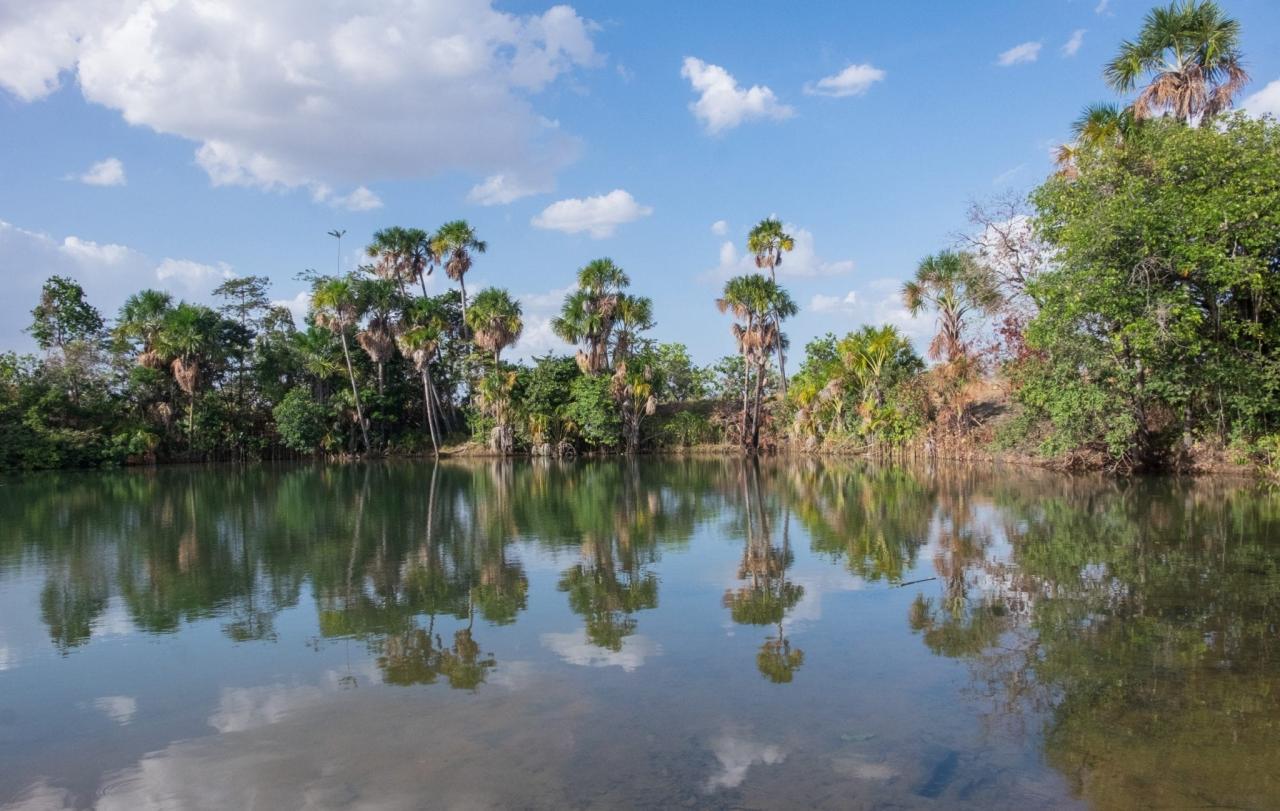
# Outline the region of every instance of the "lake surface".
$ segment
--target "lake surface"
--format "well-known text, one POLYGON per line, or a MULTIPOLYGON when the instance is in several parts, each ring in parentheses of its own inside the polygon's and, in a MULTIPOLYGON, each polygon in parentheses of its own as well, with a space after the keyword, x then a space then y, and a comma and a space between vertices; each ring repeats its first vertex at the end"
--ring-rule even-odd
POLYGON ((855 463, 669 459, 570 463, 461 462, 152 470, 36 476, 0 484, 0 807, 33 808, 865 808, 1280 807, 1280 495, 1239 482, 1118 481, 997 467, 878 467, 855 463))

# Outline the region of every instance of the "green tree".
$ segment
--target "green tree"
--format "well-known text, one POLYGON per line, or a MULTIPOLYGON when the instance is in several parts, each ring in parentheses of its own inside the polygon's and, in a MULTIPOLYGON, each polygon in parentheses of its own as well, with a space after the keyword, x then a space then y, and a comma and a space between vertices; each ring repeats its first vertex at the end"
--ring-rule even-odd
MULTIPOLYGON (((747 244, 748 250, 754 257, 757 268, 768 270, 770 280, 776 283, 776 268, 783 262, 783 254, 794 249, 794 238, 785 232, 782 222, 774 218, 767 218, 752 228, 748 235, 747 244)), ((779 324, 774 334, 774 349, 778 357, 780 381, 784 398, 787 392, 787 377, 785 369, 785 357, 782 332, 779 324)), ((779 321, 786 316, 775 314, 779 321)))
POLYGON ((902 290, 903 302, 914 316, 930 308, 937 313, 937 332, 930 344, 928 352, 931 358, 952 364, 970 357, 970 346, 966 336, 967 318, 972 314, 990 312, 1000 305, 1001 297, 990 272, 968 252, 943 251, 920 261, 913 279, 904 284, 902 290))
POLYGON ((626 273, 607 257, 591 261, 577 271, 577 288, 566 295, 560 315, 552 321, 553 331, 562 339, 572 344, 582 344, 586 348, 577 352, 578 362, 585 374, 598 375, 609 367, 609 347, 619 309, 630 281, 626 273))
POLYGON ((502 351, 517 342, 523 330, 523 318, 521 305, 506 290, 492 287, 483 290, 477 295, 465 317, 473 335, 473 340, 479 348, 493 355, 495 370, 500 369, 500 355, 502 351))
POLYGON ((56 349, 63 352, 72 342, 97 340, 104 326, 103 319, 96 309, 86 301, 84 291, 80 284, 69 278, 61 276, 51 276, 42 286, 39 304, 32 310, 33 321, 28 330, 43 350, 56 349))

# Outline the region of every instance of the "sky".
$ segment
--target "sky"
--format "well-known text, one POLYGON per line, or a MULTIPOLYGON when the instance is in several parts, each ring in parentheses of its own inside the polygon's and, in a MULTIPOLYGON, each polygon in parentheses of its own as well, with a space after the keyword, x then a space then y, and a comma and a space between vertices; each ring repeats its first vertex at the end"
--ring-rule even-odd
MULTIPOLYGON (((759 219, 776 215, 797 239, 779 274, 802 311, 786 328, 796 348, 818 335, 891 322, 918 340, 932 330, 932 318, 910 319, 897 292, 922 257, 954 244, 970 202, 1028 191, 1052 169, 1051 150, 1068 138, 1071 119, 1088 103, 1117 100, 1102 81, 1101 67, 1124 38, 1136 34, 1151 0, 976 0, 966 2, 581 2, 570 6, 520 0, 0 0, 0 351, 35 348, 25 330, 42 281, 56 273, 76 278, 108 318, 134 290, 158 286, 188 300, 209 302, 212 288, 229 276, 267 275, 274 299, 305 312, 304 270, 354 269, 373 231, 391 224, 426 228, 464 217, 489 245, 468 276, 468 291, 498 284, 522 298, 526 327, 515 357, 566 350, 549 325, 579 266, 609 256, 630 274, 633 292, 653 298, 657 340, 684 342, 703 364, 733 351, 728 319, 713 306, 725 278, 755 268, 745 253, 746 232, 759 219), (340 245, 327 231, 346 230, 340 245)), ((1280 113, 1280 4, 1272 0, 1223 0, 1224 9, 1241 22, 1249 85, 1238 100, 1251 114, 1280 113)), ((439 272, 429 280, 435 293, 450 283, 439 272)))

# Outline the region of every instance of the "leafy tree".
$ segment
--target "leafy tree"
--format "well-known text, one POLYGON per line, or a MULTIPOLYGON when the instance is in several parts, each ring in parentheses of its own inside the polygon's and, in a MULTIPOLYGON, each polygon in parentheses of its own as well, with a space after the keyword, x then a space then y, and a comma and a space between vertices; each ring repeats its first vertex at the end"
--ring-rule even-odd
MULTIPOLYGON (((754 255, 756 267, 768 270, 770 280, 776 283, 776 268, 783 262, 783 254, 794 249, 794 238, 784 231, 782 223, 774 218, 767 218, 759 223, 749 232, 747 243, 748 251, 754 255)), ((785 369, 785 356, 783 346, 783 338, 779 324, 774 333, 774 349, 778 357, 780 380, 784 398, 787 392, 787 377, 785 369)), ((780 320, 788 316, 779 313, 774 315, 780 320)))
POLYGON ((965 252, 943 251, 921 261, 913 278, 902 286, 903 301, 914 316, 929 308, 937 312, 938 330, 928 349, 931 358, 951 364, 970 357, 970 346, 966 336, 967 318, 972 314, 992 311, 1000 304, 1000 296, 989 270, 975 260, 971 254, 965 252))
POLYGON ((322 445, 328 430, 326 409, 320 402, 316 401, 309 391, 301 386, 290 390, 273 410, 276 428, 285 447, 301 453, 313 453, 322 445))
MULTIPOLYGON (((608 258, 595 259, 577 272, 577 288, 566 295, 560 315, 552 321, 553 332, 571 344, 583 344, 586 349, 577 353, 578 362, 585 374, 596 375, 609 368, 609 348, 614 326, 620 315, 619 311, 625 298, 624 290, 629 286, 630 280, 626 273, 608 258)), ((633 318, 643 313, 632 313, 633 318)))
POLYGON ((62 352, 71 342, 96 340, 105 325, 101 316, 85 299, 84 291, 80 284, 69 278, 61 276, 52 276, 42 285, 40 301, 32 311, 33 321, 28 330, 43 350, 56 349, 62 352))
POLYGON ((505 290, 491 287, 481 291, 476 297, 465 317, 473 335, 473 339, 479 348, 493 355, 495 370, 500 369, 500 355, 503 350, 517 342, 523 330, 523 318, 521 305, 505 290))

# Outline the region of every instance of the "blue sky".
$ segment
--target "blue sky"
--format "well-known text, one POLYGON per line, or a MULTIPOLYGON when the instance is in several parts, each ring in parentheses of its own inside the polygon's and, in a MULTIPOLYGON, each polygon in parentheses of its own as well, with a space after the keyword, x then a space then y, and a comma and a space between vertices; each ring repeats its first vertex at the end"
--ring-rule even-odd
MULTIPOLYGON (((0 349, 31 349, 23 329, 41 281, 53 272, 76 276, 108 316, 132 290, 158 285, 199 301, 227 274, 270 276, 275 299, 299 303, 296 271, 335 268, 336 246, 326 231, 345 227, 342 266, 353 266, 373 229, 392 224, 430 228, 459 216, 472 222, 491 247, 473 269, 468 288, 497 283, 523 297, 528 317, 522 355, 558 347, 546 324, 578 266, 608 255, 631 273, 634 291, 654 298, 658 339, 683 341, 703 363, 731 351, 727 319, 713 309, 719 286, 741 263, 746 230, 764 216, 780 216, 800 239, 781 276, 803 310, 788 329, 797 348, 814 335, 888 321, 922 336, 932 323, 906 319, 895 290, 922 256, 951 244, 971 200, 1030 188, 1051 169, 1050 153, 1085 103, 1112 99, 1099 72, 1122 38, 1136 33, 1150 0, 1034 0, 958 3, 573 3, 436 0, 365 3, 338 0, 220 1, 197 5, 171 0, 6 0, 0 7, 0 271, 4 278, 0 349)), ((1280 112, 1280 5, 1271 0, 1226 0, 1222 5, 1241 21, 1251 85, 1240 98, 1252 112, 1280 112)))

